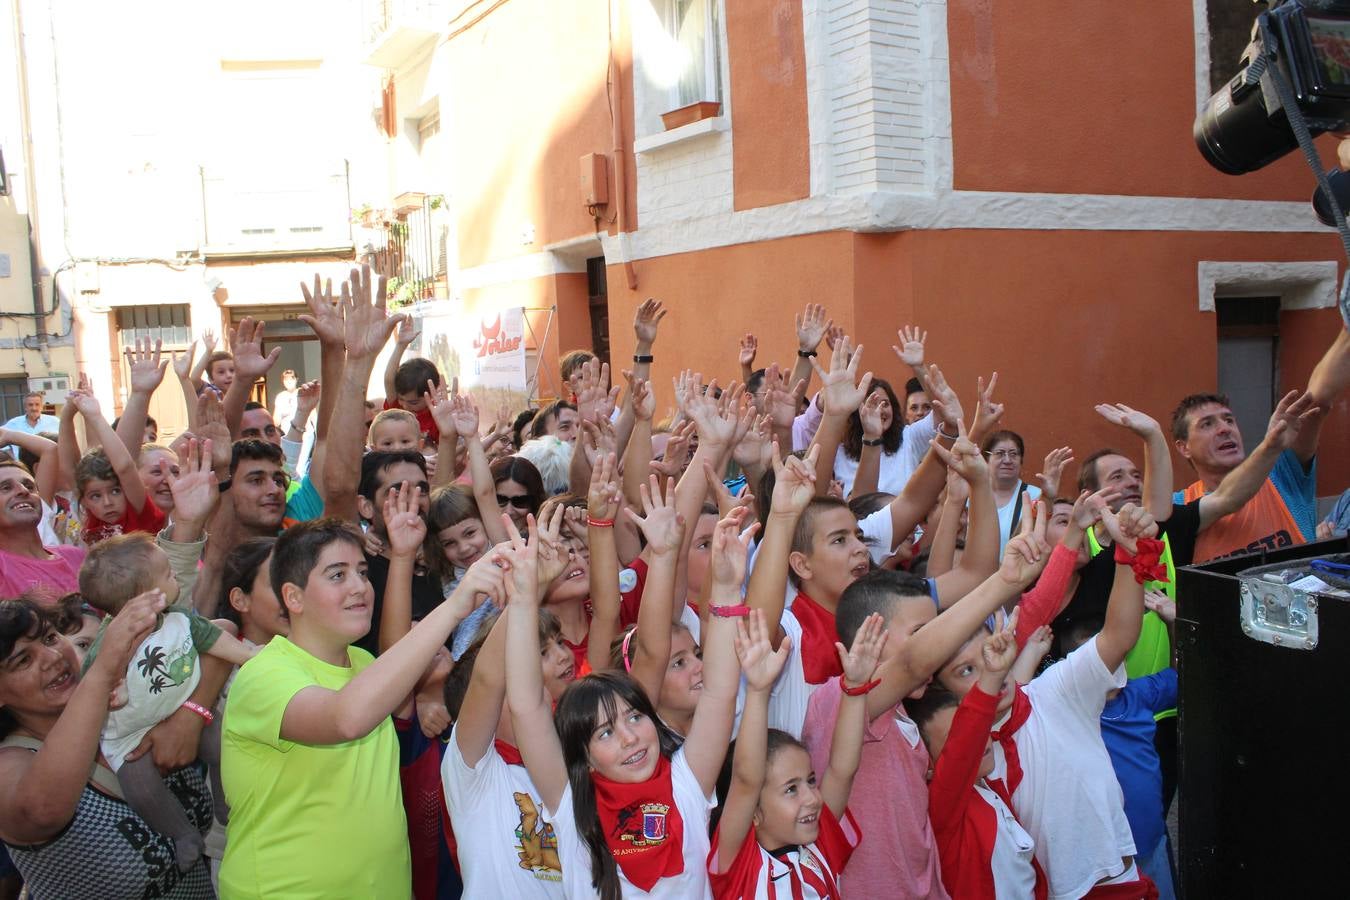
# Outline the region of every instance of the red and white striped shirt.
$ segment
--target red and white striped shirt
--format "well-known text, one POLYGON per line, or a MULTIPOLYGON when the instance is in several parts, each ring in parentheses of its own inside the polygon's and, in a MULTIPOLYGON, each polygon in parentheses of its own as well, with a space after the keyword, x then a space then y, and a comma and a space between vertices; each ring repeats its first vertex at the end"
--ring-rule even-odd
POLYGON ((822 807, 819 819, 819 834, 815 842, 772 854, 759 845, 753 824, 733 863, 725 872, 716 872, 720 832, 714 835, 707 864, 713 895, 716 900, 841 900, 838 878, 861 837, 857 824, 847 809, 842 824, 826 807, 822 807))

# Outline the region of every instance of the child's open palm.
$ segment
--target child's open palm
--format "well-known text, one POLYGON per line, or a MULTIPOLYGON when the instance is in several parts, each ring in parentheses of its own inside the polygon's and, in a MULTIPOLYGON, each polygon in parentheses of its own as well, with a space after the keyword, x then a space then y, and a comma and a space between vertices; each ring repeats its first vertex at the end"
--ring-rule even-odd
POLYGON ((782 671, 789 654, 791 638, 785 635, 778 649, 774 651, 771 641, 771 635, 762 610, 753 609, 746 617, 736 623, 735 650, 748 687, 752 691, 766 691, 770 689, 782 671))
MULTIPOLYGON (((666 555, 678 552, 684 532, 684 521, 675 508, 675 481, 668 477, 663 497, 660 482, 656 476, 651 475, 648 484, 640 485, 640 495, 644 514, 640 516, 630 508, 625 512, 646 537, 649 549, 656 555, 666 555)), ((617 484, 614 488, 617 500, 617 484)))
POLYGON ((1001 682, 1016 660, 1019 653, 1015 637, 1015 630, 1018 613, 1016 609, 1005 621, 1001 629, 985 638, 981 649, 985 673, 997 677, 997 681, 1001 682))
POLYGON ((842 643, 836 642, 835 647, 841 663, 843 683, 845 687, 853 688, 860 687, 875 679, 879 668, 882 653, 887 642, 888 632, 884 618, 879 614, 870 614, 855 634, 852 646, 846 649, 842 643))
POLYGON ((741 524, 748 515, 748 510, 742 507, 732 511, 718 523, 714 531, 710 564, 714 583, 725 588, 734 588, 739 599, 739 591, 745 576, 750 541, 758 528, 758 522, 741 532, 741 524))
POLYGON ((799 514, 816 494, 816 473, 815 466, 819 453, 819 445, 814 443, 805 459, 794 456, 782 459, 776 441, 773 448, 772 461, 776 478, 771 500, 771 508, 777 512, 799 514))
POLYGON ((620 492, 615 473, 617 467, 615 455, 611 453, 604 453, 599 455, 593 467, 587 499, 587 513, 592 520, 614 520, 619 507, 620 492))
POLYGON ((384 514, 389 550, 392 556, 413 557, 422 545, 427 533, 426 524, 420 513, 421 487, 416 485, 408 486, 406 482, 390 488, 384 501, 384 514))

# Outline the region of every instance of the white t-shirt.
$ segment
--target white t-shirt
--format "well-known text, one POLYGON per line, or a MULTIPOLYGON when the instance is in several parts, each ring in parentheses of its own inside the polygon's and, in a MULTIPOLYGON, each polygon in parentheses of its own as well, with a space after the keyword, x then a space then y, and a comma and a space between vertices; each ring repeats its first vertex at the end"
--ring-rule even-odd
POLYGON ((990 789, 981 778, 973 785, 976 791, 994 811, 997 821, 994 846, 990 862, 998 900, 1020 900, 1035 896, 1036 875, 1032 863, 1035 848, 1033 840, 996 792, 990 789))
MULTIPOLYGON (((1041 491, 1038 487, 1027 485, 1019 480, 1019 486, 1008 503, 997 509, 1000 536, 999 557, 1001 559, 1005 548, 1011 536, 1013 521, 1013 514, 1017 506, 1018 499, 1024 491, 1030 494, 1033 501, 1041 497, 1041 491)), ((1030 512, 1024 508, 1021 514, 1024 518, 1030 512)))
POLYGON ((564 897, 557 830, 542 812, 545 806, 523 766, 508 765, 494 747, 490 747, 474 767, 467 766, 459 746, 456 734, 453 730, 442 760, 441 774, 445 798, 454 829, 465 897, 496 897, 525 900, 564 897))
MULTIPOLYGON (((671 759, 671 767, 674 801, 682 820, 684 868, 681 875, 660 879, 649 893, 634 886, 619 872, 622 896, 626 898, 661 898, 665 900, 713 900, 705 867, 710 848, 708 829, 711 809, 717 804, 715 796, 705 795, 686 760, 685 753, 681 747, 671 759)), ((577 830, 570 783, 560 799, 558 810, 550 813, 554 818, 562 863, 565 895, 570 898, 589 898, 598 896, 593 886, 589 850, 577 830)), ((466 897, 471 896, 466 882, 466 897)), ((461 848, 461 865, 465 855, 461 848)))
MULTIPOLYGON (((929 443, 936 434, 935 420, 932 411, 926 417, 903 427, 901 445, 894 454, 881 453, 878 470, 877 490, 897 495, 901 492, 929 449, 929 443)), ((841 444, 837 450, 833 467, 836 479, 843 482, 845 498, 851 493, 860 460, 849 458, 841 444)))
POLYGON ((791 641, 788 659, 770 691, 767 720, 768 727, 785 731, 797 739, 801 738, 808 705, 811 696, 819 686, 806 682, 801 649, 803 630, 797 618, 790 609, 785 609, 781 621, 782 628, 791 641))
POLYGON ((185 613, 169 608, 164 611, 162 625, 143 640, 133 655, 124 675, 128 701, 123 707, 110 711, 102 733, 101 749, 111 769, 118 770, 129 753, 136 748, 149 730, 175 712, 190 698, 200 680, 199 656, 193 638, 190 619, 185 613))
MULTIPOLYGON (((1051 900, 1068 900, 1085 895, 1097 881, 1123 873, 1122 858, 1134 856, 1136 850, 1123 805, 1123 795, 1101 736, 1100 719, 1108 691, 1125 686, 1127 676, 1123 665, 1113 673, 1103 665, 1095 637, 1029 683, 1025 689, 1032 708, 1028 719, 1014 735, 1023 777, 1012 797, 1017 817, 1035 842, 1035 855, 1047 875, 1051 900)), ((991 777, 1006 778, 1006 763, 1000 743, 994 741, 995 769, 991 777)))

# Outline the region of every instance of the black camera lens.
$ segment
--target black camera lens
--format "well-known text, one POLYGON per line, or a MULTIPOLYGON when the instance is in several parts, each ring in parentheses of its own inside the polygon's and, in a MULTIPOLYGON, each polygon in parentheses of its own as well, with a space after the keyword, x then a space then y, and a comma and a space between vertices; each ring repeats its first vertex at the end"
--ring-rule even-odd
POLYGON ((1282 111, 1273 117, 1268 115, 1260 89, 1241 90, 1235 100, 1231 82, 1209 98, 1194 123, 1193 134, 1197 147, 1206 160, 1217 169, 1230 175, 1239 175, 1258 170, 1286 154, 1297 147, 1297 141, 1282 111))
MULTIPOLYGON (((1335 169, 1327 172, 1327 180, 1343 214, 1350 214, 1350 173, 1335 169)), ((1336 225, 1330 203, 1320 186, 1313 192, 1312 203, 1317 217, 1322 224, 1331 227, 1336 225)))

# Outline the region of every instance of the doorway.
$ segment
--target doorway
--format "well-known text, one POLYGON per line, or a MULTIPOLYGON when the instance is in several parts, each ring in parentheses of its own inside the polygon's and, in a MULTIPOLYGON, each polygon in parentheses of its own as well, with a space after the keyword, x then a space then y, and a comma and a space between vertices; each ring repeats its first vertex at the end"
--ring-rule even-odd
POLYGON ((1263 437, 1276 402, 1279 385, 1279 297, 1216 297, 1218 364, 1218 389, 1229 396, 1231 408, 1244 438, 1244 446, 1250 449, 1263 437))
POLYGON ((602 362, 610 364, 609 315, 607 293, 607 275, 605 257, 600 256, 587 259, 586 264, 592 344, 591 349, 602 362))

